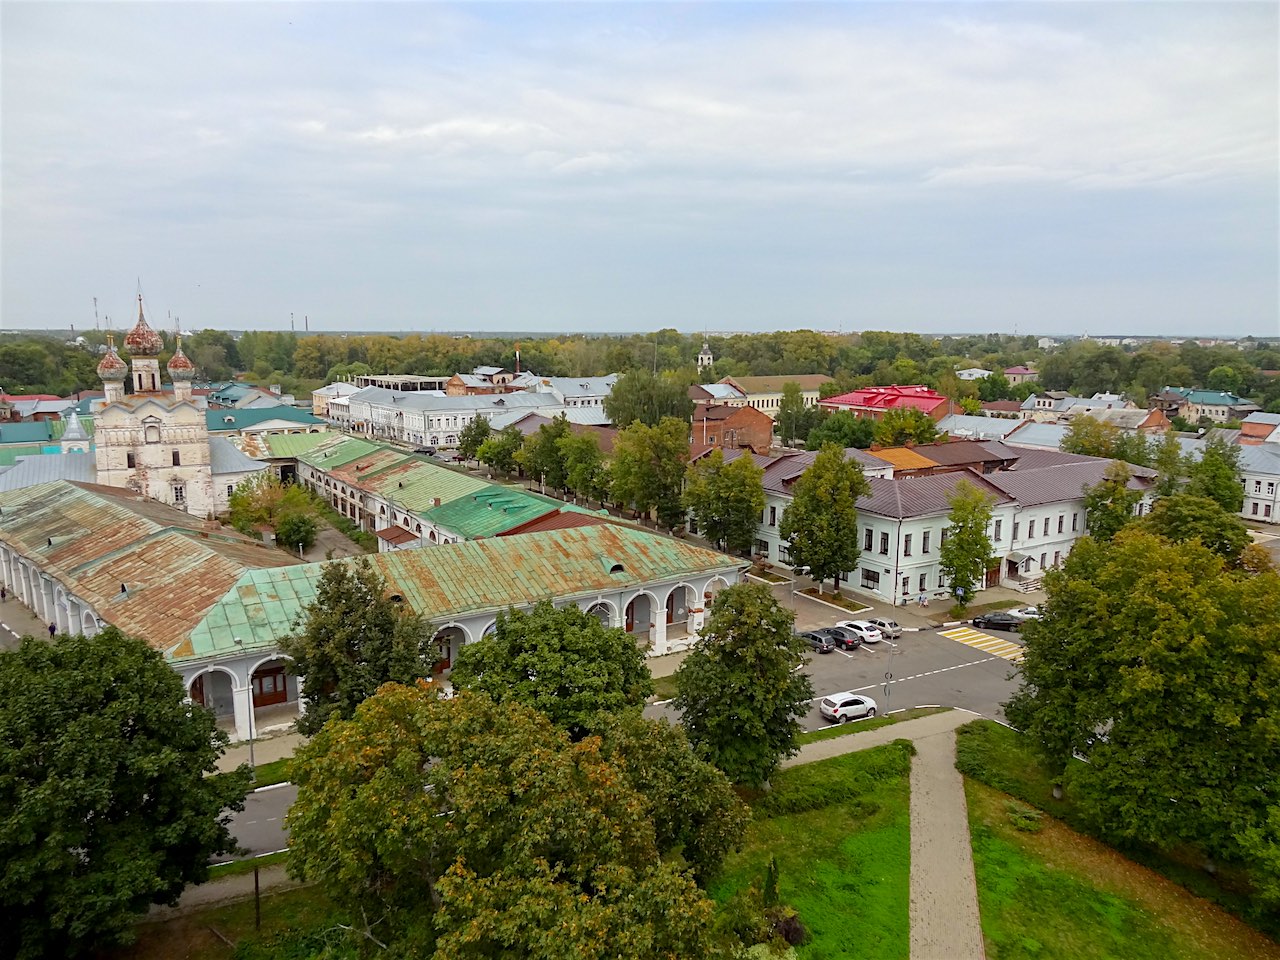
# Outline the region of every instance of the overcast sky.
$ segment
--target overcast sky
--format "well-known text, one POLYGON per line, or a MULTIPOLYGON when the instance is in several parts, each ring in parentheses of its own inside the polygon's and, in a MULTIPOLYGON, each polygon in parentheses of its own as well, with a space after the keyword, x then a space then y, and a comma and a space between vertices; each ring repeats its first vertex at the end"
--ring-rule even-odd
POLYGON ((183 327, 285 329, 308 314, 312 329, 575 331, 816 329, 1228 335, 1280 333, 1277 12, 1276 3, 778 4, 40 3, 1 3, 2 327, 93 326, 93 296, 117 328, 130 322, 139 280, 153 318, 177 315, 183 327))

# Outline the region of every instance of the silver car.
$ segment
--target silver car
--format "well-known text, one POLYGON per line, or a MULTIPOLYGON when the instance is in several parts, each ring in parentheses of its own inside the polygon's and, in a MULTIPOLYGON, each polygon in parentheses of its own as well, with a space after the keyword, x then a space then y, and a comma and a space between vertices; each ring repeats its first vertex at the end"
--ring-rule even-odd
POLYGON ((837 626, 853 631, 860 636, 865 643, 878 643, 884 638, 880 630, 870 622, 866 620, 848 620, 837 622, 837 626))
POLYGON ((894 620, 876 618, 872 618, 866 621, 866 622, 878 629, 885 638, 890 639, 897 639, 901 637, 902 633, 902 629, 894 620))
POLYGON ((856 719, 876 716, 877 703, 871 698, 852 692, 843 692, 826 696, 820 702, 820 714, 830 722, 846 723, 856 719))

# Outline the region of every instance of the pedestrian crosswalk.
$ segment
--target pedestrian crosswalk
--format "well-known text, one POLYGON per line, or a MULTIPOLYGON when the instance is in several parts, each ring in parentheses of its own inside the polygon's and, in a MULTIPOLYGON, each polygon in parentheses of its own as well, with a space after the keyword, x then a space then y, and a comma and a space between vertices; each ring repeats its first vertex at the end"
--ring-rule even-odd
POLYGON ((939 631, 941 635, 987 653, 1012 661, 1020 661, 1023 656, 1023 648, 1015 643, 983 633, 969 626, 962 626, 951 629, 939 631))

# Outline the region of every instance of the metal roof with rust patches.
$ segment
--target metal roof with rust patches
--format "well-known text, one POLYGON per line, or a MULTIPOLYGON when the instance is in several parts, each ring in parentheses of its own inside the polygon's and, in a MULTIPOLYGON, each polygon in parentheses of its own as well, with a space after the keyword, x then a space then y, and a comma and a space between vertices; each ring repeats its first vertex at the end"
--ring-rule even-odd
POLYGON ((409 459, 409 455, 403 451, 388 447, 379 447, 362 456, 327 471, 330 476, 348 485, 365 489, 366 485, 365 481, 370 475, 378 470, 400 464, 409 459))
POLYGON ((454 533, 463 539, 473 539, 497 535, 568 505, 517 489, 490 485, 489 489, 464 496, 425 511, 422 516, 439 528, 454 533))
POLYGON ((103 620, 175 657, 189 656, 188 634, 247 569, 296 565, 289 555, 122 489, 65 481, 56 481, 0 495, 0 539, 88 604, 103 620))
POLYGON ((368 455, 377 450, 383 445, 367 440, 339 434, 329 436, 326 441, 298 457, 299 461, 321 470, 330 470, 368 455))
MULTIPOLYGON (((460 616, 526 606, 545 598, 573 600, 665 580, 744 569, 746 564, 734 558, 681 541, 618 524, 608 523, 372 555, 367 558, 388 584, 389 590, 402 596, 409 607, 437 625, 460 616)), ((238 649, 235 639, 241 640, 245 649, 270 650, 287 634, 315 596, 324 563, 246 571, 192 633, 189 657, 201 659, 224 655, 238 649)), ((350 564, 352 559, 331 561, 350 564)))
POLYGON ((437 498, 443 504, 494 486, 489 482, 418 457, 411 457, 401 462, 374 471, 360 482, 362 486, 406 510, 419 513, 432 508, 437 498))

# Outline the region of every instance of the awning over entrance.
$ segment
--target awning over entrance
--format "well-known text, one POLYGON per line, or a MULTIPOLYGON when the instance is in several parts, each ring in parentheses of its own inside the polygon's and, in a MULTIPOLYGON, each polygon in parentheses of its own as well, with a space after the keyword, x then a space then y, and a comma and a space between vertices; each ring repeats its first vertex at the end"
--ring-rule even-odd
POLYGON ((1017 552, 1011 552, 1006 558, 1007 561, 1017 564, 1021 564, 1028 559, 1027 555, 1017 552))
POLYGON ((392 526, 376 531, 376 536, 381 539, 396 545, 418 540, 418 536, 398 526, 392 526))

